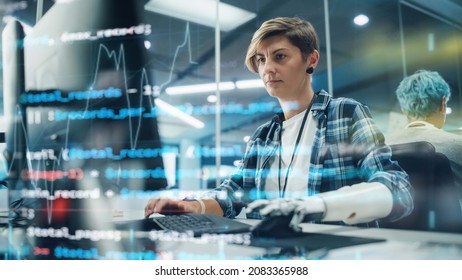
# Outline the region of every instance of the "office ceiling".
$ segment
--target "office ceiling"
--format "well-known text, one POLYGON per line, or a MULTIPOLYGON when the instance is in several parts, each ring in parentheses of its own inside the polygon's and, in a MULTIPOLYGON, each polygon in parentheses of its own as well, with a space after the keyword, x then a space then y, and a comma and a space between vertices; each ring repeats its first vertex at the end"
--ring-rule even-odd
MULTIPOLYGON (((386 132, 393 117, 389 112, 399 112, 394 95, 394 90, 403 76, 423 67, 442 72, 453 90, 453 114, 448 116, 447 130, 458 132, 457 128, 462 127, 461 69, 461 45, 456 46, 457 59, 445 57, 437 48, 436 54, 425 57, 415 55, 411 52, 403 53, 401 48, 400 23, 404 26, 404 44, 411 45, 413 37, 419 37, 419 29, 426 30, 429 22, 436 26, 446 26, 460 37, 462 24, 456 12, 462 11, 462 0, 442 0, 437 7, 426 6, 425 1, 403 1, 373 0, 330 0, 329 5, 329 17, 332 63, 333 95, 354 98, 368 105, 379 125, 386 132), (361 27, 355 26, 351 20, 360 12, 370 17, 369 25, 361 27), (402 61, 404 56, 407 63, 404 69, 402 61)), ((145 11, 145 21, 152 26, 150 54, 150 59, 146 66, 152 70, 153 84, 162 87, 215 82, 215 33, 212 28, 145 11)), ((278 16, 298 16, 308 19, 318 31, 321 43, 321 60, 315 71, 313 83, 315 90, 328 89, 328 82, 324 4, 322 0, 303 1, 299 0, 229 0, 222 1, 258 14, 255 18, 231 31, 220 33, 221 62, 220 81, 233 81, 259 78, 256 74, 251 73, 244 67, 244 58, 247 46, 253 33, 263 21, 278 16)), ((258 125, 271 118, 272 113, 264 112, 249 114, 235 113, 238 103, 246 108, 251 104, 272 104, 277 101, 269 97, 263 88, 259 89, 233 90, 221 93, 221 104, 226 112, 222 112, 219 124, 222 132, 220 141, 225 144, 242 144, 242 138, 252 133, 258 125)), ((161 117, 160 122, 161 134, 167 142, 175 143, 182 139, 190 139, 206 145, 214 143, 216 132, 216 116, 210 112, 195 116, 207 125, 200 130, 171 117, 161 117)), ((193 111, 214 106, 206 100, 209 94, 198 94, 170 96, 162 91, 159 98, 175 106, 186 106, 193 111)), ((33 24, 36 14, 35 1, 28 1, 28 8, 16 13, 25 21, 33 24)), ((54 4, 53 0, 44 1, 44 12, 54 4)))
MULTIPOLYGON (((399 12, 403 14, 404 35, 408 45, 407 50, 412 50, 412 37, 422 37, 418 30, 427 26, 426 20, 438 22, 450 22, 458 24, 459 18, 453 14, 458 11, 452 5, 449 12, 442 3, 436 7, 422 7, 420 1, 409 1, 400 5, 395 1, 372 0, 374 1, 329 1, 333 87, 334 96, 352 97, 368 105, 381 128, 386 132, 390 123, 399 120, 399 109, 393 93, 406 70, 409 74, 422 67, 442 72, 453 88, 453 109, 461 108, 460 88, 461 76, 452 65, 448 68, 447 62, 453 62, 453 58, 440 59, 440 55, 431 55, 427 57, 415 56, 411 53, 406 55, 407 69, 404 70, 401 61, 404 55, 401 50, 399 27, 400 21, 399 12), (369 26, 359 27, 353 24, 352 19, 359 13, 367 14, 371 20, 369 26), (397 113, 390 116, 390 110, 397 113)), ((276 0, 256 1, 240 1, 223 1, 256 13, 256 18, 230 32, 221 32, 221 81, 230 81, 258 78, 256 74, 250 73, 244 66, 244 59, 246 48, 253 33, 264 20, 278 16, 298 16, 308 19, 318 31, 321 43, 321 59, 314 76, 314 89, 328 89, 326 54, 326 41, 324 9, 324 1, 280 1, 276 0)), ((161 57, 154 69, 165 69, 157 72, 155 78, 161 81, 172 81, 167 85, 179 85, 214 82, 215 78, 214 34, 212 30, 190 23, 189 28, 193 52, 190 57, 184 47, 175 63, 175 69, 169 68, 173 59, 171 46, 185 41, 185 22, 150 13, 147 18, 159 29, 157 34, 170 33, 167 41, 160 42, 170 46, 161 46, 152 50, 154 57, 161 57), (164 49, 170 49, 170 55, 165 55, 164 49), (168 77, 170 69, 174 71, 172 77, 168 77)), ((250 135, 258 125, 269 119, 273 113, 263 113, 250 115, 236 114, 222 114, 220 127, 222 132, 220 141, 232 143, 241 141, 245 135, 250 135)), ((220 99, 223 107, 237 102, 241 104, 274 102, 263 89, 223 91, 220 99)), ((215 122, 212 117, 206 121, 206 128, 200 131, 196 129, 175 130, 178 134, 193 138, 198 137, 203 143, 214 142, 215 122)), ((194 106, 208 104, 206 100, 207 94, 198 94, 189 96, 171 97, 163 97, 174 103, 186 102, 194 106)), ((448 117, 447 129, 457 133, 462 124, 461 114, 456 110, 448 117)), ((203 115, 198 118, 207 119, 203 115)))

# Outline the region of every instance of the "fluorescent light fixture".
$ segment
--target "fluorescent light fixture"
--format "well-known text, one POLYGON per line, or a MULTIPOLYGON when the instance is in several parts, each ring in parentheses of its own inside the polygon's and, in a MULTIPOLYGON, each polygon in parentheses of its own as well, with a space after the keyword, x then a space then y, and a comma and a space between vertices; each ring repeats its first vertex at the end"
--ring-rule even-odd
MULTIPOLYGON (((165 92, 170 95, 179 95, 200 93, 215 92, 216 90, 216 83, 209 83, 205 84, 200 84, 181 86, 170 87, 166 88, 165 92)), ((264 88, 264 84, 261 79, 255 79, 253 80, 244 80, 236 81, 235 83, 231 82, 221 82, 219 85, 219 90, 222 91, 232 90, 237 88, 238 89, 264 88)))
POLYGON ((369 22, 369 18, 365 15, 361 14, 359 15, 358 15, 353 19, 355 20, 353 20, 356 25, 361 26, 365 25, 369 22))
POLYGON ((158 98, 156 98, 155 101, 156 106, 160 109, 192 126, 200 129, 204 128, 205 124, 201 121, 182 111, 177 108, 158 98))
MULTIPOLYGON (((151 0, 145 4, 145 9, 149 11, 184 20, 207 26, 214 28, 216 25, 216 0, 151 0)), ((220 29, 223 31, 230 31, 250 20, 256 17, 256 14, 228 4, 219 2, 219 19, 220 29)))
POLYGON ((264 87, 264 84, 262 80, 260 79, 255 79, 253 80, 244 80, 236 81, 236 86, 238 89, 242 89, 257 88, 264 87))
MULTIPOLYGON (((165 90, 167 94, 172 95, 192 94, 196 93, 213 92, 217 90, 217 84, 215 83, 208 83, 206 84, 200 84, 183 86, 169 87, 165 90)), ((233 82, 221 82, 218 87, 220 91, 232 90, 236 88, 233 82)))

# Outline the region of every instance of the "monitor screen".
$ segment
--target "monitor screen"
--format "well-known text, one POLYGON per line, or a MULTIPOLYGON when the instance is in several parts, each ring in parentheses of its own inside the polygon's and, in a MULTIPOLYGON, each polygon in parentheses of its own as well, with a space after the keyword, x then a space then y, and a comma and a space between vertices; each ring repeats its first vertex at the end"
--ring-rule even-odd
POLYGON ((30 227, 31 232, 47 228, 65 228, 71 233, 85 229, 103 229, 106 225, 94 217, 111 215, 110 198, 124 189, 147 191, 155 191, 167 188, 167 182, 162 155, 165 151, 158 130, 157 115, 149 74, 145 68, 146 58, 145 37, 150 34, 151 26, 143 23, 143 6, 145 1, 105 0, 78 0, 72 1, 58 1, 49 9, 24 38, 14 37, 9 40, 18 40, 23 44, 16 44, 18 55, 24 62, 16 58, 15 68, 4 68, 4 75, 20 75, 23 80, 23 88, 5 91, 5 110, 9 124, 6 133, 10 171, 9 186, 10 202, 18 208, 14 213, 13 223, 30 227))

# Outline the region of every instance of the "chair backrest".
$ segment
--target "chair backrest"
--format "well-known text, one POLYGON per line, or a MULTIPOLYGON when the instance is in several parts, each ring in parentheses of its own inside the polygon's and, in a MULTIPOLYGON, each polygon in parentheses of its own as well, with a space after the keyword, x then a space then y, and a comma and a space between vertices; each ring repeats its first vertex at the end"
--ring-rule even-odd
POLYGON ((400 166, 408 173, 411 184, 413 188, 414 210, 410 215, 400 220, 389 223, 381 223, 382 227, 403 229, 454 232, 462 232, 462 213, 459 201, 459 196, 448 158, 444 155, 435 151, 434 147, 431 143, 422 141, 402 144, 390 145, 392 152, 392 160, 397 161, 400 166))
POLYGON ((449 159, 443 154, 436 152, 435 157, 434 166, 435 170, 434 181, 434 190, 432 194, 433 202, 433 207, 434 213, 429 213, 435 217, 435 225, 434 230, 440 231, 455 232, 462 233, 462 207, 461 203, 460 190, 457 188, 455 178, 451 168, 449 159))

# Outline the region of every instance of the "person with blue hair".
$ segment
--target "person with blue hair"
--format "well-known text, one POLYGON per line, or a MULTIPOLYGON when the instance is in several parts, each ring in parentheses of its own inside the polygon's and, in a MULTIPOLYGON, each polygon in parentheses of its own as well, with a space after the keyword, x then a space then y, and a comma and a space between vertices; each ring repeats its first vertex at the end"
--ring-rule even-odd
POLYGON ((403 112, 411 123, 421 121, 432 124, 438 128, 442 128, 446 119, 446 106, 451 96, 449 85, 445 81, 437 72, 424 70, 419 70, 412 75, 402 80, 397 89, 396 94, 400 105, 403 112))
POLYGON ((446 112, 447 104, 451 96, 450 87, 440 74, 434 71, 424 70, 418 70, 413 74, 403 79, 400 83, 396 90, 396 95, 403 113, 408 118, 408 124, 402 129, 389 134, 386 139, 386 144, 397 144, 424 141, 431 143, 435 148, 436 152, 439 152, 447 156, 451 164, 451 168, 462 193, 462 137, 458 135, 442 130, 446 120, 446 112))

